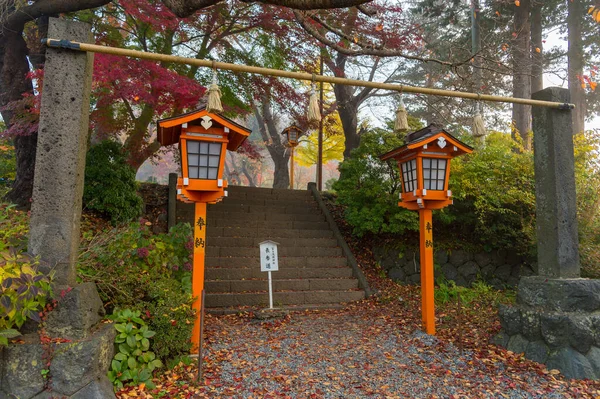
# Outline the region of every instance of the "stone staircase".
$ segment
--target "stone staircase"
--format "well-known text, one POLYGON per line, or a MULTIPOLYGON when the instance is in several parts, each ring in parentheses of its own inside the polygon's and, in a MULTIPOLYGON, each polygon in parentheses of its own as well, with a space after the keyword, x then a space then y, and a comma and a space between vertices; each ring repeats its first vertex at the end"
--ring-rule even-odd
POLYGON ((274 307, 301 309, 338 307, 343 303, 359 300, 365 298, 365 290, 359 287, 359 281, 355 277, 339 241, 339 234, 335 234, 311 191, 289 190, 229 186, 228 195, 221 203, 207 206, 207 246, 205 268, 206 307, 209 312, 220 313, 231 312, 240 307, 268 307, 268 284, 267 273, 260 271, 259 242, 270 239, 279 243, 279 271, 273 273, 273 299, 274 307))

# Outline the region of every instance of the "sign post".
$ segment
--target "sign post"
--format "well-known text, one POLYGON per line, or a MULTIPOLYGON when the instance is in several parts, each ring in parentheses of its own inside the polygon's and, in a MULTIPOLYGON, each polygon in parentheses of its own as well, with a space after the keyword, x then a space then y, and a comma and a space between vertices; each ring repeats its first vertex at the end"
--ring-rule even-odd
POLYGON ((269 308, 273 310, 272 276, 271 271, 278 271, 278 252, 277 250, 279 243, 270 240, 266 240, 259 244, 260 248, 261 268, 261 272, 268 272, 269 294, 269 308))

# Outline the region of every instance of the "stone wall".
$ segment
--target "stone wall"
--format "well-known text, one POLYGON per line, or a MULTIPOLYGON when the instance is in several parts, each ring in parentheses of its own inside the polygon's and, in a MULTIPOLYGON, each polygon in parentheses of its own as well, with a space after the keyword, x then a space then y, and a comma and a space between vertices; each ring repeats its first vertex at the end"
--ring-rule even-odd
POLYGON ((578 279, 551 279, 541 276, 534 276, 521 279, 517 293, 517 302, 515 306, 502 305, 499 309, 499 315, 503 331, 494 339, 495 343, 517 353, 524 353, 525 357, 540 363, 545 363, 548 369, 559 369, 567 378, 590 379, 600 379, 600 280, 578 279))
MULTIPOLYGON (((471 253, 464 250, 436 250, 434 254, 435 274, 436 279, 443 275, 446 279, 455 281, 458 285, 467 286, 479 279, 484 281, 498 289, 504 288, 508 286, 513 287, 517 285, 520 277, 534 275, 535 266, 532 261, 506 250, 497 250, 490 252, 471 253)), ((388 246, 375 246, 373 250, 374 257, 389 277, 396 281, 412 284, 420 284, 420 261, 418 249, 399 249, 388 246)))

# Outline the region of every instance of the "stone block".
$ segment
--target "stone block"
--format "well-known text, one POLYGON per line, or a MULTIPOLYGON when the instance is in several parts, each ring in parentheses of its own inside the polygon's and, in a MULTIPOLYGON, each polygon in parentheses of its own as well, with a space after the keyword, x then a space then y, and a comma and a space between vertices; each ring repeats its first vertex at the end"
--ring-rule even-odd
POLYGON ((103 375, 89 383, 89 384, 74 394, 70 399, 105 399, 115 398, 115 396, 112 383, 109 381, 108 377, 103 375))
POLYGON ((556 313, 540 313, 540 321, 541 333, 544 340, 550 347, 554 349, 567 346, 569 343, 569 320, 568 315, 556 313))
POLYGON ((521 309, 520 313, 521 313, 522 330, 521 331, 524 337, 531 341, 537 340, 541 338, 540 317, 539 312, 529 309, 521 309))
POLYGON ((599 379, 600 377, 600 348, 593 346, 589 351, 586 356, 595 374, 599 379))
POLYGON ((584 279, 551 279, 541 276, 522 277, 518 286, 517 302, 523 304, 535 307, 542 307, 549 310, 571 312, 571 311, 582 312, 580 311, 591 312, 600 310, 600 280, 584 279))
POLYGON ((390 269, 388 273, 388 277, 394 281, 404 281, 406 277, 406 275, 403 269, 399 267, 395 267, 391 269, 390 269))
POLYGON ((506 261, 507 251, 503 249, 500 249, 493 252, 492 253, 492 264, 496 266, 500 266, 506 263, 506 261))
POLYGON ((494 276, 504 282, 506 282, 509 278, 511 274, 512 269, 511 265, 507 264, 503 264, 496 269, 494 273, 494 276))
POLYGON ((467 279, 472 278, 476 278, 479 273, 480 273, 480 269, 476 262, 474 261, 468 261, 462 265, 458 268, 458 272, 467 279))
POLYGON ((549 349, 547 345, 543 341, 539 340, 537 341, 533 341, 528 343, 525 351, 525 356, 526 358, 542 364, 545 363, 548 357, 549 349))
POLYGON ((72 340, 83 339, 89 334, 90 328, 98 323, 106 313, 94 283, 89 282, 76 285, 71 291, 66 293, 58 302, 58 306, 53 311, 49 313, 46 322, 46 330, 49 336, 64 338, 72 340))
POLYGON ((420 274, 414 274, 410 276, 409 276, 407 280, 408 283, 411 284, 416 285, 420 285, 420 274))
POLYGON ((526 350, 529 343, 529 341, 521 335, 520 334, 516 334, 516 335, 511 336, 507 345, 506 349, 515 353, 524 353, 526 350))
POLYGON ((470 282, 467 281, 463 276, 459 274, 455 280, 456 285, 464 287, 470 286, 470 282))
POLYGON ((435 250, 434 253, 434 263, 441 266, 447 263, 449 258, 448 252, 445 250, 435 250))
POLYGON ((506 348, 510 339, 510 336, 503 331, 499 332, 496 336, 492 338, 492 343, 501 347, 506 348))
POLYGON ((463 250, 455 250, 450 253, 449 258, 449 263, 453 264, 454 266, 458 267, 469 261, 473 259, 473 255, 463 250))
POLYGON ((593 327, 593 320, 586 315, 570 315, 568 319, 569 340, 569 344, 580 353, 587 353, 595 342, 595 338, 600 332, 593 327))
POLYGON ((114 338, 116 333, 112 324, 104 324, 87 339, 69 344, 64 344, 55 348, 54 355, 50 368, 50 372, 53 379, 53 390, 67 396, 72 395, 99 377, 105 375, 110 365, 114 351, 114 338))
POLYGON ((451 263, 447 263, 442 266, 442 272, 446 279, 455 281, 458 276, 458 271, 456 267, 452 264, 451 263))
MULTIPOLYGON (((9 345, 3 349, 3 372, 0 376, 0 387, 3 392, 14 397, 21 398, 30 398, 44 390, 44 380, 41 373, 43 368, 42 359, 43 349, 41 345, 36 343, 27 343, 23 344, 9 345)), ((36 337, 24 337, 25 342, 34 341, 36 337)))
POLYGON ((474 255, 474 260, 478 265, 481 268, 485 267, 492 264, 492 256, 490 253, 486 252, 481 252, 474 255))
POLYGON ((503 304, 499 304, 499 316, 501 325, 503 330, 510 336, 518 334, 522 331, 522 325, 521 314, 518 308, 509 305, 503 304))
POLYGON ((579 379, 595 379, 598 377, 589 361, 584 355, 569 347, 564 347, 559 350, 549 355, 546 365, 548 369, 559 369, 563 375, 568 378, 579 379))

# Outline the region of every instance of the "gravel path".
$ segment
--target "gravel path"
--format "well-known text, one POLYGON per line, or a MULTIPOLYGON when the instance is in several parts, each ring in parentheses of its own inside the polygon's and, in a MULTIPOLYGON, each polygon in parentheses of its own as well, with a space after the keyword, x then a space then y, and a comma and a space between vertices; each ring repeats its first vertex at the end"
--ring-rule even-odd
POLYGON ((568 384, 557 380, 539 367, 512 367, 510 359, 519 359, 515 354, 507 359, 490 350, 486 356, 467 351, 461 356, 453 345, 444 343, 404 324, 391 315, 372 316, 363 310, 354 311, 329 311, 314 313, 295 313, 283 320, 267 322, 229 316, 211 318, 207 325, 207 361, 206 365, 207 393, 211 397, 256 398, 406 398, 544 398, 593 397, 573 393, 568 384))

